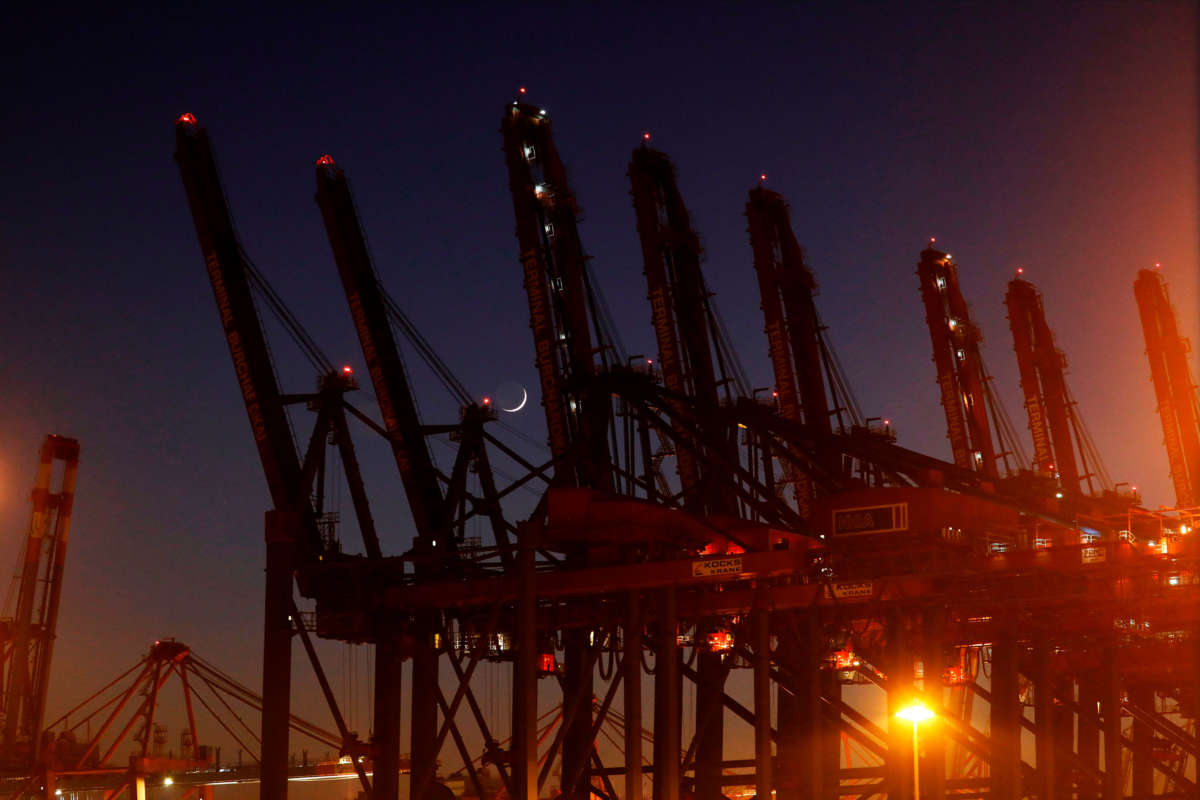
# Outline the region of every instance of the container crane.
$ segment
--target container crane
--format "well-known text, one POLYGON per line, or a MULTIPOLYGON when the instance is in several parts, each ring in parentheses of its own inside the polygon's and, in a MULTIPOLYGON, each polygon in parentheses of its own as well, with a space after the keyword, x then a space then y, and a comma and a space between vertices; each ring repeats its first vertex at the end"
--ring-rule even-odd
MULTIPOLYGON (((515 100, 503 112, 501 127, 532 334, 551 452, 556 463, 551 487, 591 489, 610 494, 615 486, 609 441, 611 406, 609 395, 588 396, 587 385, 601 366, 607 366, 610 355, 602 336, 599 315, 578 230, 577 206, 553 138, 551 122, 545 109, 515 100)), ((587 775, 592 746, 592 711, 583 703, 592 697, 593 679, 591 653, 593 646, 587 630, 577 629, 564 633, 563 693, 579 710, 564 729, 561 751, 562 791, 567 800, 587 800, 591 790, 587 775)), ((518 668, 515 715, 524 731, 536 730, 536 681, 530 669, 518 668)), ((588 561, 587 543, 569 543, 565 545, 567 563, 578 565, 588 561)), ((525 763, 514 765, 517 775, 536 770, 536 765, 525 763)), ((521 779, 518 784, 536 787, 536 783, 521 779)))
POLYGON ((1197 486, 1200 476, 1200 406, 1189 362, 1190 344, 1179 332, 1176 314, 1170 303, 1166 282, 1157 270, 1139 270, 1134 286, 1158 408, 1178 508, 1193 508, 1200 503, 1197 486))
MULTIPOLYGON (((696 415, 706 445, 719 451, 722 458, 696 458, 705 452, 701 443, 675 421, 677 463, 686 509, 689 513, 734 516, 739 509, 727 473, 720 465, 737 461, 737 440, 729 438, 730 431, 712 424, 723 391, 726 399, 732 399, 730 389, 735 380, 727 376, 719 347, 720 336, 702 271, 700 241, 678 187, 675 169, 668 156, 643 144, 632 152, 629 173, 651 309, 664 385, 677 397, 676 408, 687 403, 696 415)), ((696 678, 696 796, 698 800, 720 800, 724 733, 722 698, 728 669, 720 653, 701 648, 697 657, 696 678)), ((705 620, 701 629, 718 630, 719 620, 705 620)), ((668 757, 665 746, 655 759, 668 757)))
POLYGON ((237 237, 207 133, 192 114, 183 114, 176 122, 176 159, 178 163, 233 364, 274 507, 267 517, 266 532, 267 544, 263 679, 262 798, 280 800, 286 797, 293 619, 293 576, 299 561, 317 560, 324 549, 285 408, 251 290, 250 265, 237 237))
MULTIPOLYGON (((316 160, 316 196, 393 453, 405 490, 417 532, 413 546, 417 575, 426 578, 444 571, 457 546, 445 501, 389 319, 387 302, 373 265, 345 174, 328 154, 316 160)), ((413 659, 410 796, 415 798, 432 779, 437 755, 429 750, 437 735, 437 659, 432 644, 437 622, 428 616, 417 623, 421 631, 409 649, 413 659)), ((375 800, 398 797, 401 678, 399 665, 401 654, 395 637, 381 637, 376 644, 377 721, 375 741, 378 747, 375 800)))
POLYGON ((1018 278, 1010 281, 1005 299, 1029 425, 1034 446, 1034 464, 1037 472, 1060 479, 1064 493, 1079 495, 1081 481, 1086 481, 1088 495, 1104 488, 1103 469, 1090 438, 1078 414, 1077 406, 1070 394, 1065 378, 1066 356, 1055 347, 1053 334, 1046 320, 1042 296, 1031 282, 1018 278))
POLYGON ((31 768, 40 763, 44 712, 58 617, 80 448, 76 439, 49 434, 43 442, 32 497, 32 514, 20 567, 15 614, 3 622, 4 651, 3 700, 4 721, 0 743, 0 765, 12 769, 31 768), (51 487, 57 479, 57 490, 51 487))

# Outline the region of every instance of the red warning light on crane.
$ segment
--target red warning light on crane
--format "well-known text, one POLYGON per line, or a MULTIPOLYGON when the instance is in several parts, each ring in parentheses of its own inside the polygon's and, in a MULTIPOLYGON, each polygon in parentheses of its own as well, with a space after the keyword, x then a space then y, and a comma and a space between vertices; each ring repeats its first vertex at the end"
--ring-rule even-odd
POLYGON ((353 374, 353 370, 351 366, 347 365, 342 367, 342 373, 348 376, 353 374))
POLYGON ((520 87, 518 92, 522 95, 526 94, 526 87, 520 87))
POLYGON ((648 142, 651 138, 651 134, 648 132, 643 132, 642 136, 643 140, 643 141, 648 142))
POLYGON ((316 166, 334 166, 335 164, 334 159, 328 154, 323 154, 316 162, 316 166))
POLYGON ((190 113, 184 113, 178 118, 177 123, 182 123, 190 125, 194 125, 198 123, 194 115, 190 113))
POLYGON ((1024 268, 1019 266, 1016 270, 1017 274, 1019 275, 1023 274, 1024 270, 1024 268))
POLYGON ((481 404, 486 407, 486 406, 490 406, 491 402, 491 398, 485 395, 481 400, 481 404))

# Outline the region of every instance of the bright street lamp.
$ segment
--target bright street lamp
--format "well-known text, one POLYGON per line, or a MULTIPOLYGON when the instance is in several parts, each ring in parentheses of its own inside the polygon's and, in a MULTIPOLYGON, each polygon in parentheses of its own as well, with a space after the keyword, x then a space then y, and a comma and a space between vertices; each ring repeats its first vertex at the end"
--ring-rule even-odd
POLYGON ((896 712, 895 717, 911 722, 913 733, 913 770, 914 800, 920 800, 919 783, 919 748, 918 731, 920 723, 934 718, 936 714, 930 709, 919 701, 914 702, 896 712))

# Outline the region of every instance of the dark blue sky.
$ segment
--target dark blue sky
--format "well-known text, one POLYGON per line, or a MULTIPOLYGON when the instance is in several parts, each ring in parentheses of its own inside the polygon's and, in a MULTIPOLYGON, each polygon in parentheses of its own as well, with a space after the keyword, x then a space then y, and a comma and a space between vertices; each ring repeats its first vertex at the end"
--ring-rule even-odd
MULTIPOLYGON (((212 137, 246 249, 335 362, 361 363, 313 196, 312 160, 327 151, 348 171, 379 270, 391 292, 473 392, 535 379, 498 127, 502 107, 522 84, 548 109, 584 215, 581 235, 630 352, 651 352, 653 342, 625 168, 644 129, 671 155, 707 251, 706 276, 755 387, 771 382, 742 208, 759 172, 791 201, 793 223, 821 283, 819 305, 865 412, 892 419, 905 446, 949 457, 913 267, 930 235, 954 254, 986 340, 985 355, 1020 432, 1025 433, 1002 299, 1016 265, 1043 290, 1049 319, 1070 362, 1069 380, 1113 478, 1139 484, 1150 506, 1173 502, 1131 290, 1134 271, 1160 261, 1188 330, 1197 328, 1196 6, 1158 3, 898 8, 888 5, 664 8, 595 6, 343 12, 333 9, 50 10, 14 23, 2 62, 9 77, 2 134, 6 191, 0 198, 0 342, 0 552, 17 552, 39 440, 49 431, 79 437, 83 455, 51 708, 60 708, 133 661, 156 636, 175 635, 250 684, 257 684, 261 611, 261 516, 267 497, 172 155, 174 118, 193 111, 212 137)), ((393 467, 373 443, 363 455, 387 550, 405 549, 409 527, 393 467)), ((456 411, 428 380, 418 377, 425 421, 453 420, 456 411)), ((304 391, 314 379, 275 336, 285 386, 304 391)), ((541 417, 533 404, 512 423, 541 438, 541 417)))

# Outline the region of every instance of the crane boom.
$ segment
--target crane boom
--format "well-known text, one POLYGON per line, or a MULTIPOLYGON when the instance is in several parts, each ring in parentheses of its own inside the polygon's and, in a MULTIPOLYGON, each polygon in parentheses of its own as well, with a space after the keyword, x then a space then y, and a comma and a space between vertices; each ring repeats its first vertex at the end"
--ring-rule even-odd
POLYGON ((344 171, 326 154, 316 162, 317 200, 322 216, 396 463, 399 470, 417 531, 414 550, 427 553, 452 547, 444 500, 405 371, 390 324, 386 306, 344 171))
POLYGON ((930 247, 922 252, 917 268, 941 395, 954 462, 961 468, 977 470, 990 479, 998 477, 996 457, 988 415, 985 386, 986 378, 979 351, 982 335, 973 322, 959 286, 957 267, 947 254, 930 247))
POLYGON ((1064 376, 1065 356, 1055 346, 1052 332, 1046 320, 1041 294, 1030 282, 1020 279, 1009 282, 1006 303, 1029 424, 1033 440, 1035 466, 1040 473, 1059 476, 1065 491, 1076 495, 1080 490, 1081 475, 1074 445, 1075 419, 1064 376))
POLYGON ((10 640, 3 689, 4 728, 0 749, 0 763, 10 767, 32 767, 39 762, 42 725, 58 615, 79 455, 79 443, 74 439, 49 434, 41 447, 39 464, 31 497, 33 506, 20 573, 15 614, 7 624, 6 638, 10 640), (52 490, 57 461, 63 464, 57 490, 52 490))
POLYGON ((299 492, 301 467, 250 286, 247 262, 234 227, 207 133, 191 114, 185 114, 176 121, 176 160, 179 166, 203 255, 253 434, 274 506, 278 509, 298 510, 308 502, 299 492))
POLYGON ((573 470, 555 469, 555 483, 611 490, 611 460, 604 435, 609 411, 598 398, 594 408, 587 404, 578 386, 595 372, 595 349, 589 324, 585 257, 577 228, 577 210, 545 111, 529 104, 516 102, 506 107, 501 126, 530 315, 540 386, 552 454, 560 464, 566 463, 575 448, 586 448, 588 457, 577 459, 573 470))
POLYGON ((1140 270, 1133 286, 1139 310, 1163 434, 1178 507, 1183 508, 1195 507, 1200 499, 1197 494, 1197 482, 1200 478, 1200 406, 1188 359, 1190 349, 1188 341, 1180 335, 1176 315, 1170 303, 1166 282, 1158 271, 1140 270))
MULTIPOLYGON (((677 186, 674 168, 666 154, 642 145, 633 151, 629 173, 651 309, 651 320, 655 331, 660 367, 665 387, 677 395, 694 397, 699 405, 711 408, 717 405, 717 390, 705 305, 705 293, 700 267, 700 244, 677 186)), ((715 495, 705 490, 701 466, 696 456, 698 442, 692 442, 691 446, 675 447, 676 461, 683 491, 685 508, 694 513, 703 513, 715 495)), ((677 419, 675 434, 681 440, 691 438, 677 419)))

